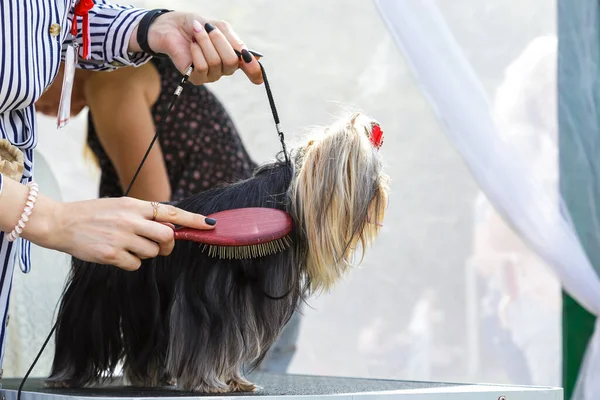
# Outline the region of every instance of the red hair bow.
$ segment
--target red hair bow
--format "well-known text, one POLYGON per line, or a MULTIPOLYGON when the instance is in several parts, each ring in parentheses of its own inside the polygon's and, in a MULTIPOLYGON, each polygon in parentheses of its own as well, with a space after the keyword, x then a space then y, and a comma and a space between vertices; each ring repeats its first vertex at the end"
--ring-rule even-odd
POLYGON ((374 146, 379 150, 383 143, 383 132, 378 124, 374 124, 371 132, 370 139, 374 146))
POLYGON ((71 33, 73 36, 77 36, 78 29, 77 28, 77 17, 83 17, 82 24, 83 52, 83 58, 88 60, 90 56, 91 46, 91 41, 89 29, 89 12, 94 6, 94 0, 79 0, 74 8, 74 17, 72 22, 71 33))

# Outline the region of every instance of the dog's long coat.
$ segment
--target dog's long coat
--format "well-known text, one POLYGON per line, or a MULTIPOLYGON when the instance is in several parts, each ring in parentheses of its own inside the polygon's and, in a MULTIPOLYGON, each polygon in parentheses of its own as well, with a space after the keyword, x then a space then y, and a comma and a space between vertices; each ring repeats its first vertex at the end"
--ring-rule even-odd
POLYGON ((251 179, 203 192, 174 204, 185 210, 206 215, 227 209, 247 207, 268 207, 281 209, 290 213, 294 222, 291 247, 277 254, 249 260, 223 260, 209 257, 196 242, 177 242, 171 255, 144 261, 139 271, 129 272, 110 266, 94 264, 74 259, 71 276, 64 293, 59 310, 54 361, 48 383, 54 386, 78 387, 102 382, 122 360, 126 377, 132 385, 155 386, 175 384, 184 390, 207 392, 250 391, 255 387, 243 377, 242 368, 257 365, 274 342, 302 299, 309 293, 330 288, 346 270, 357 244, 364 248, 377 234, 387 201, 387 177, 384 173, 378 150, 368 138, 375 122, 364 116, 356 114, 322 130, 294 153, 292 166, 280 160, 259 167, 251 179))

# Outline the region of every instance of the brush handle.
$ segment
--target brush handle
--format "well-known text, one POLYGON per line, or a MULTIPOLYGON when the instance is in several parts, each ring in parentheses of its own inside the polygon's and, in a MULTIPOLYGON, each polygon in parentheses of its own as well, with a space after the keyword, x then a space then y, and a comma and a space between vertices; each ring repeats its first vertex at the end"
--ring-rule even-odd
POLYGON ((243 246, 263 244, 282 238, 291 232, 293 225, 291 216, 284 211, 271 208, 245 208, 226 210, 206 216, 217 220, 217 224, 213 230, 201 230, 190 228, 177 228, 174 232, 175 239, 195 242, 203 244, 221 246, 243 246))

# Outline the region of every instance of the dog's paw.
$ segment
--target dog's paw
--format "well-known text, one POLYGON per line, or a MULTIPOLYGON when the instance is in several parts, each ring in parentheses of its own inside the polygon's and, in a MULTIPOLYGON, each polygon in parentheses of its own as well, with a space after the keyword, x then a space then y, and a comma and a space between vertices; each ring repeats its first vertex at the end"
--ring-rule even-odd
POLYGON ((72 386, 66 381, 45 381, 45 386, 48 388, 71 388, 72 386))
POLYGON ((227 393, 231 391, 229 385, 219 381, 210 384, 203 382, 198 384, 192 385, 188 384, 178 385, 183 391, 193 392, 197 393, 214 394, 220 394, 227 393))
POLYGON ((232 392, 252 392, 256 391, 257 387, 256 385, 242 378, 237 378, 239 379, 233 379, 228 382, 229 387, 232 392))
POLYGON ((164 381, 164 386, 171 387, 177 386, 177 379, 173 378, 169 378, 164 381))
POLYGON ((208 385, 200 385, 199 387, 195 388, 194 392, 202 393, 217 394, 222 394, 230 392, 230 389, 228 385, 220 385, 216 386, 208 385))

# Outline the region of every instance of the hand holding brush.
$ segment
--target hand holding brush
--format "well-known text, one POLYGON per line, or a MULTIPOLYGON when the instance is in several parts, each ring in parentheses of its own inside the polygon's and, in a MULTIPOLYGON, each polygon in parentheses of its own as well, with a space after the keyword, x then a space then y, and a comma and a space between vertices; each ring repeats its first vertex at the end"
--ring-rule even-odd
MULTIPOLYGON (((40 246, 65 252, 83 260, 116 266, 126 270, 136 270, 144 259, 170 254, 174 246, 173 228, 164 224, 169 224, 188 227, 198 230, 213 230, 216 223, 214 219, 185 211, 170 205, 160 205, 132 198, 107 198, 64 203, 55 201, 39 193, 36 200, 34 209, 24 227, 20 236, 40 246)), ((23 202, 29 194, 26 187, 11 179, 4 179, 3 190, 0 194, 0 209, 4 210, 0 216, 0 230, 11 231, 15 221, 19 219, 23 202)))

